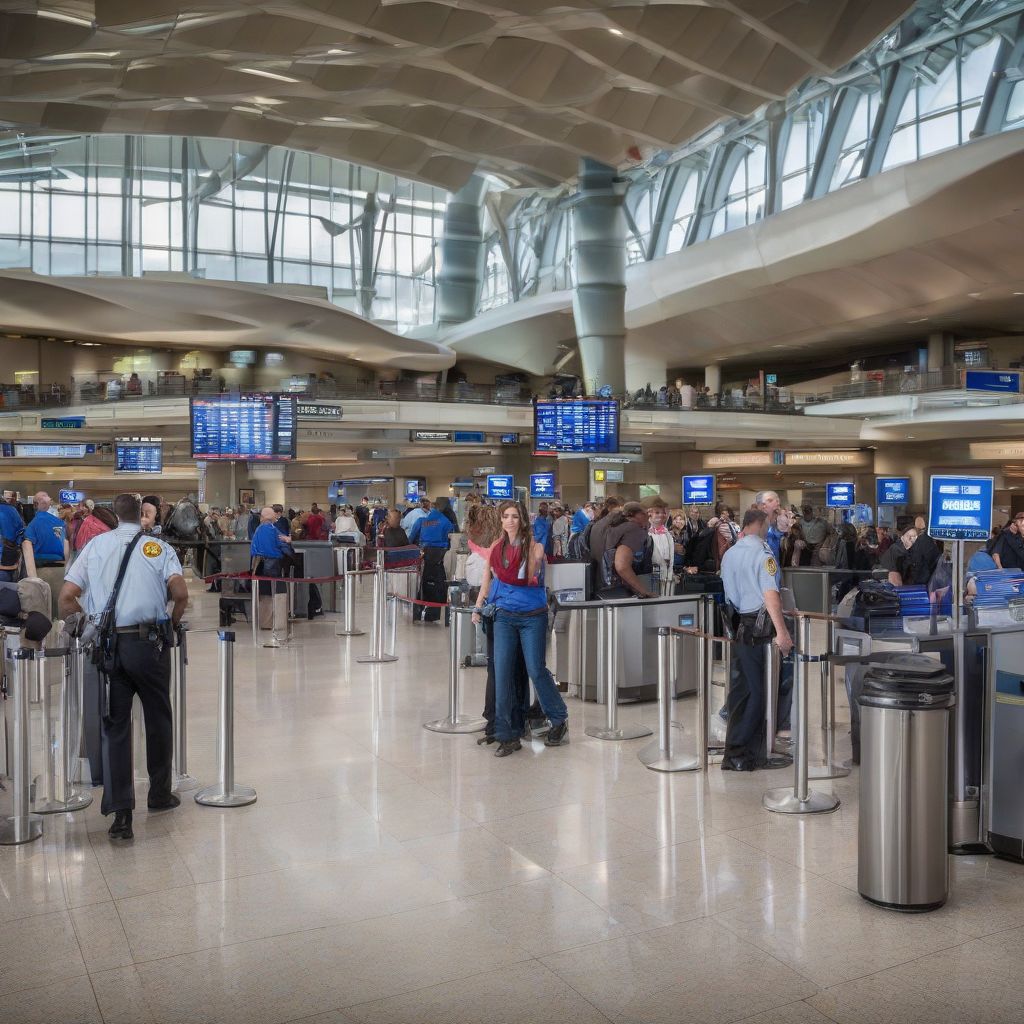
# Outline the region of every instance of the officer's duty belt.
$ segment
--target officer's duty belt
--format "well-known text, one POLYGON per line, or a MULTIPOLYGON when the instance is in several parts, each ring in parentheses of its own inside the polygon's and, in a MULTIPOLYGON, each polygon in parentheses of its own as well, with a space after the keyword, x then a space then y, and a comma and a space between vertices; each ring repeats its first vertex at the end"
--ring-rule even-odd
POLYGON ((141 623, 129 626, 116 627, 114 632, 119 635, 136 635, 144 638, 148 637, 151 632, 159 628, 158 623, 154 622, 148 623, 141 623))

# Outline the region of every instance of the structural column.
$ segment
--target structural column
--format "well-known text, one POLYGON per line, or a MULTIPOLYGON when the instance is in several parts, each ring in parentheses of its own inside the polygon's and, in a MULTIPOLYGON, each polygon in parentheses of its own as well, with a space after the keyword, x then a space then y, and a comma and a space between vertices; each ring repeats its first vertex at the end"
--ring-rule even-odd
POLYGON ((452 198, 446 207, 443 236, 440 242, 441 262, 438 276, 437 323, 442 327, 465 322, 473 318, 477 312, 485 256, 481 206, 486 190, 485 181, 475 174, 452 198))
POLYGON ((625 393, 625 318, 626 224, 623 207, 626 184, 613 168, 585 158, 581 163, 578 193, 573 208, 574 248, 576 279, 573 307, 584 386, 589 395, 608 385, 616 395, 625 393))
POLYGON ((721 391, 721 366, 716 364, 705 367, 705 378, 704 383, 712 395, 718 395, 721 391))
POLYGON ((954 355, 955 343, 954 336, 947 332, 933 332, 928 336, 927 355, 927 367, 929 371, 941 369, 954 364, 954 355))

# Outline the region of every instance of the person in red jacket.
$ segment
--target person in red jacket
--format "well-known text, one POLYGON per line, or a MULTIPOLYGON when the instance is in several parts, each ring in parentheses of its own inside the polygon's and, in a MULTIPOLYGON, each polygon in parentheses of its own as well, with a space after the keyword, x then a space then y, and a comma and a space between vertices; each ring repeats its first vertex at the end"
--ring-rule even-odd
POLYGON ((312 541, 324 541, 328 539, 328 529, 326 521, 318 506, 314 504, 306 519, 305 526, 305 540, 312 541))

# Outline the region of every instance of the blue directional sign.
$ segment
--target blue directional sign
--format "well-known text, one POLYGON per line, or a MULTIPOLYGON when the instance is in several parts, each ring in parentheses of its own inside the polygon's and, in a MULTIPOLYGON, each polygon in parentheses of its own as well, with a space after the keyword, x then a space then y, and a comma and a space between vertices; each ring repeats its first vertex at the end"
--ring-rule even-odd
POLYGON ((85 425, 86 420, 83 415, 82 417, 41 418, 40 425, 42 429, 82 429, 85 425))
POLYGON ((419 500, 419 479, 407 479, 405 482, 405 498, 407 502, 415 502, 419 500))
POLYGON ((987 540, 991 532, 994 491, 993 477, 932 476, 930 483, 930 501, 928 525, 928 534, 934 538, 946 540, 977 541, 987 540))
POLYGON ((851 508, 856 504, 855 497, 855 487, 852 482, 826 483, 826 506, 830 508, 851 508))
POLYGON ((1021 373, 1012 371, 966 370, 964 383, 967 390, 975 390, 1018 394, 1021 390, 1021 373))
POLYGON ((515 496, 514 477, 510 474, 491 474, 487 476, 486 494, 489 499, 496 500, 514 500, 515 496))
POLYGON ((904 505, 909 503, 909 492, 910 480, 906 477, 881 477, 876 479, 876 505, 881 506, 904 505))
POLYGON ((58 501, 63 504, 76 504, 85 500, 85 491, 66 489, 62 489, 58 491, 58 501))
POLYGON ((482 431, 453 431, 453 442, 461 444, 483 444, 486 440, 486 434, 482 431))
POLYGON ((703 505, 713 505, 715 498, 715 478, 713 474, 682 476, 682 505, 687 506, 692 504, 703 505))
POLYGON ((530 475, 530 495, 533 498, 546 499, 551 499, 555 497, 555 474, 551 472, 530 475))

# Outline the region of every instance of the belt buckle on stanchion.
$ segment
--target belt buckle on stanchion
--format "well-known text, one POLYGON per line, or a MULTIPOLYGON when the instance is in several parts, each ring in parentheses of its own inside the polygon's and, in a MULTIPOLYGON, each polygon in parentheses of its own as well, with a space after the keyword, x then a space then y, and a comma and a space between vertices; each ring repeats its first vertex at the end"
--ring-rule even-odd
POLYGON ((235 783, 234 775, 234 720, 233 659, 235 634, 231 631, 221 629, 218 633, 220 676, 219 712, 218 720, 220 737, 219 747, 220 759, 218 783, 199 790, 194 798, 197 803, 208 806, 227 807, 245 806, 256 801, 257 797, 255 789, 235 783))
POLYGON ((459 681, 462 621, 464 615, 471 614, 476 609, 451 606, 450 611, 451 616, 449 646, 449 712, 446 718, 424 723, 424 727, 432 732, 452 734, 463 734, 483 731, 486 727, 486 720, 481 717, 463 715, 460 711, 460 692, 459 681))
POLYGON ((11 760, 12 764, 13 814, 0 820, 0 845, 21 845, 41 838, 43 829, 42 817, 30 812, 30 767, 29 668, 33 655, 31 650, 22 648, 6 654, 14 663, 13 682, 13 748, 11 760))
POLYGON ((606 723, 604 727, 590 726, 585 728, 585 735, 604 740, 617 741, 640 738, 653 735, 653 731, 648 727, 640 725, 619 726, 617 696, 618 640, 618 606, 610 603, 598 609, 599 639, 598 643, 602 653, 601 663, 604 694, 606 702, 606 723))
POLYGON ((800 615, 797 620, 797 642, 794 660, 794 703, 796 711, 796 728, 793 748, 794 786, 771 789, 765 792, 762 799, 763 806, 769 811, 786 814, 803 814, 832 812, 840 806, 839 797, 809 789, 808 781, 809 708, 806 680, 806 665, 811 662, 818 661, 820 656, 808 655, 810 619, 800 615))

